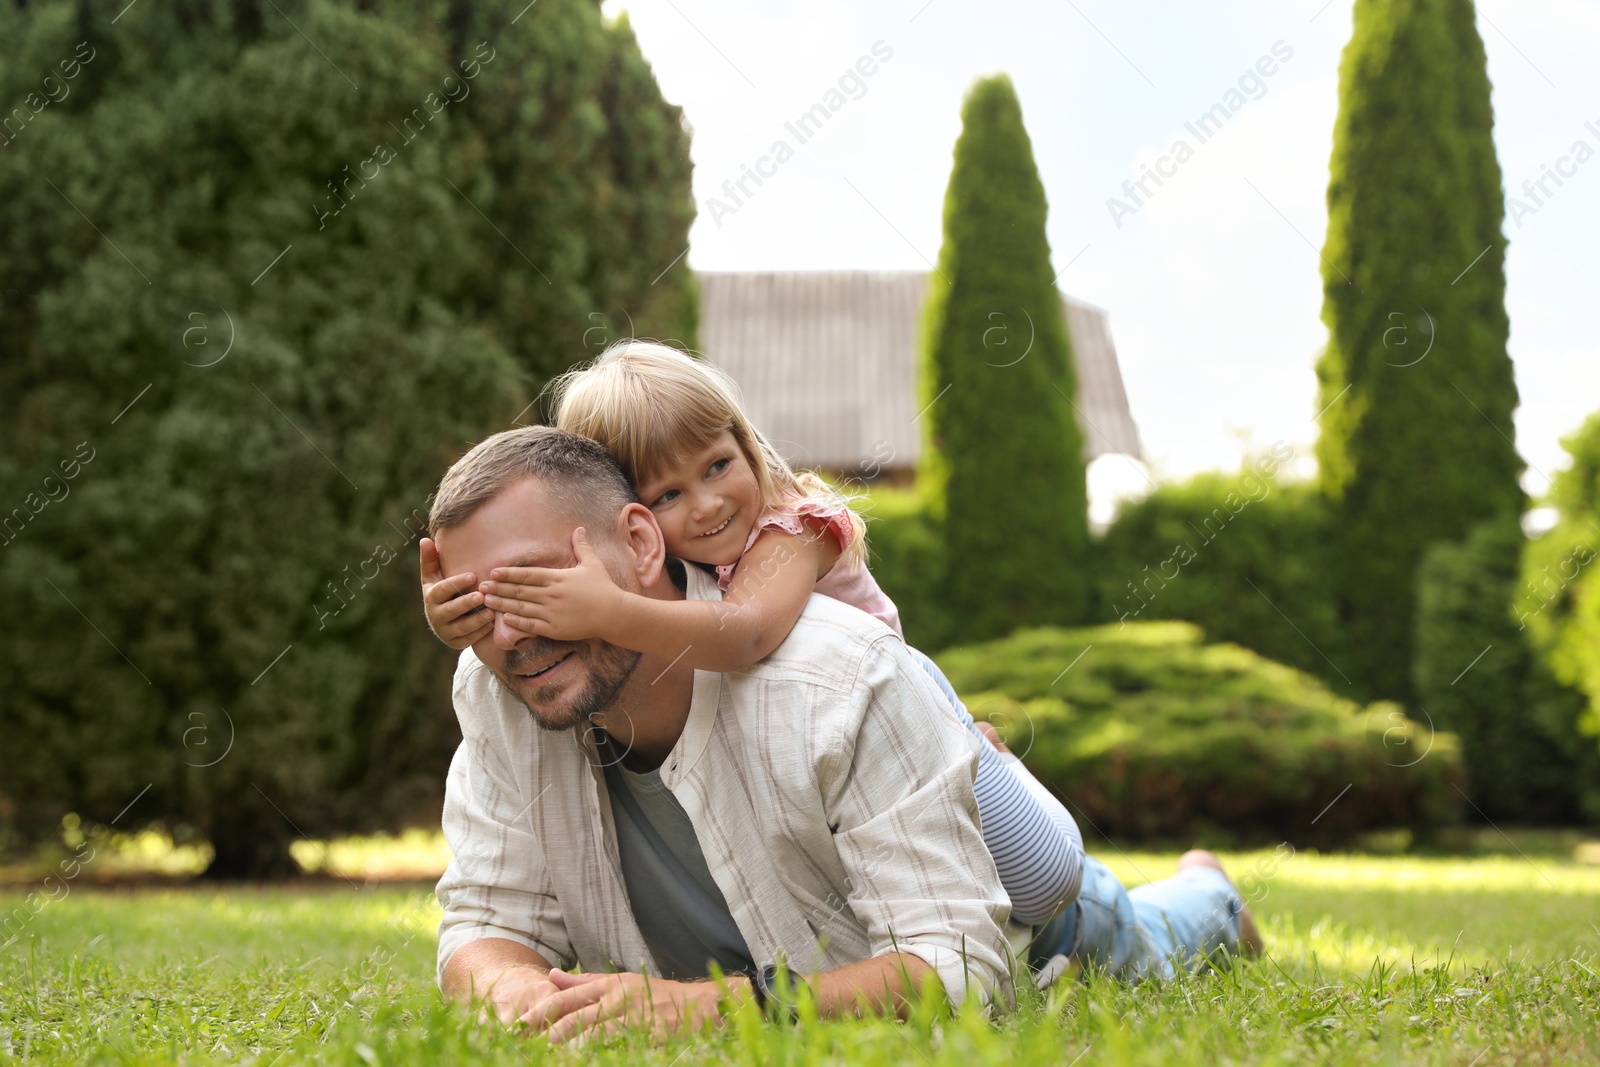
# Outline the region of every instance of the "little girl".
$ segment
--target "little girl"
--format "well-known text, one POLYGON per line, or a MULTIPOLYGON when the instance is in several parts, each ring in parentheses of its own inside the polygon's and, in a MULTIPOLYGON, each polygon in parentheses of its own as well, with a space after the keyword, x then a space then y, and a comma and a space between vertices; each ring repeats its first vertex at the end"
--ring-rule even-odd
MULTIPOLYGON (((616 586, 598 557, 580 548, 578 566, 561 569, 516 569, 516 577, 532 584, 485 582, 470 590, 463 576, 423 583, 429 624, 451 648, 465 648, 487 634, 492 624, 477 609, 502 612, 514 628, 558 640, 592 638, 714 672, 740 671, 763 658, 785 639, 813 590, 862 609, 902 635, 897 610, 865 567, 864 523, 844 499, 811 472, 794 472, 746 418, 734 383, 720 370, 665 345, 622 340, 587 366, 552 382, 557 426, 596 440, 612 453, 658 522, 670 555, 715 569, 724 598, 708 611, 706 601, 667 602, 627 593, 616 586)), ((983 737, 975 788, 984 838, 1013 905, 1014 920, 1040 925, 1078 894, 1084 854, 1076 825, 1058 801, 997 741, 978 727, 934 662, 911 649, 969 729, 983 737)), ((424 575, 437 576, 437 550, 423 541, 424 575)))

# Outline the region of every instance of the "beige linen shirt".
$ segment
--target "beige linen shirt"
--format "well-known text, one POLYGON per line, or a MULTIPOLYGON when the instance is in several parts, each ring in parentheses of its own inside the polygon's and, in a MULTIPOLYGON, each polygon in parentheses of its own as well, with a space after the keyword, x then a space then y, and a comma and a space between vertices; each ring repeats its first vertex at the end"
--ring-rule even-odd
MULTIPOLYGON (((691 707, 683 732, 661 767, 661 779, 689 816, 711 872, 758 966, 782 959, 806 974, 898 951, 916 954, 937 970, 952 1001, 960 1004, 969 989, 1009 1001, 1016 926, 1007 927, 1010 904, 982 838, 973 787, 978 744, 898 638, 878 620, 836 601, 814 594, 788 637, 770 656, 745 671, 723 674, 695 671, 691 707)), ((458 947, 482 937, 506 938, 533 949, 552 962, 590 970, 658 971, 635 921, 621 871, 611 807, 591 730, 546 732, 469 648, 459 658, 453 700, 464 736, 448 775, 442 827, 455 855, 436 890, 444 912, 439 931, 438 972, 458 947)), ((688 566, 688 597, 718 598, 713 578, 688 566)))

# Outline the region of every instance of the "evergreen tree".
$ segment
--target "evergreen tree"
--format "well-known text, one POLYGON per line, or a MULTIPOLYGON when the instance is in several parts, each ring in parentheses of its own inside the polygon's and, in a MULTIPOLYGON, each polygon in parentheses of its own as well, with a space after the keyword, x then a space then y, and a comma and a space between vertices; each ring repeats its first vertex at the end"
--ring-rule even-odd
POLYGON ((473 441, 512 422, 546 376, 580 357, 594 309, 632 308, 641 330, 684 331, 684 267, 649 284, 683 247, 690 215, 687 140, 676 110, 662 103, 626 27, 607 27, 584 0, 525 3, 397 4, 379 14, 336 0, 199 0, 133 8, 113 26, 99 9, 67 2, 0 7, 0 101, 55 94, 0 151, 0 591, 9 608, 0 641, 0 730, 11 756, 0 789, 0 817, 21 840, 46 834, 67 810, 123 830, 154 822, 210 840, 217 875, 286 873, 295 836, 384 829, 434 818, 456 732, 448 691, 454 656, 428 634, 417 597, 415 540, 442 470, 473 441))
POLYGON ((1487 818, 1532 823, 1566 822, 1581 817, 1600 797, 1600 783, 1595 776, 1600 759, 1576 728, 1584 703, 1577 691, 1560 685, 1534 651, 1529 631, 1513 613, 1526 539, 1514 516, 1483 523, 1461 542, 1440 542, 1431 548, 1420 565, 1415 678, 1420 708, 1411 715, 1458 736, 1469 773, 1469 792, 1479 811, 1487 818))
POLYGON ((1504 306, 1503 194, 1493 143, 1489 82, 1471 0, 1356 0, 1353 35, 1343 55, 1328 200, 1329 226, 1323 257, 1324 320, 1331 333, 1319 365, 1321 425, 1318 455, 1322 488, 1334 506, 1333 566, 1353 677, 1366 696, 1409 698, 1418 567, 1429 545, 1462 539, 1479 522, 1519 514, 1524 500, 1517 480, 1523 466, 1511 441, 1517 394, 1507 350, 1508 321, 1504 306))
MULTIPOLYGON (((1556 526, 1529 546, 1513 606, 1518 620, 1533 637, 1534 644, 1559 680, 1584 695, 1581 726, 1591 747, 1600 735, 1600 413, 1595 413, 1562 442, 1572 461, 1555 473, 1547 502, 1556 508, 1560 518, 1556 526)), ((1591 786, 1600 793, 1600 778, 1591 778, 1591 786)))
POLYGON ((381 15, 383 19, 406 19, 416 35, 441 27, 448 56, 468 56, 486 39, 497 54, 458 117, 473 159, 457 194, 482 209, 474 232, 488 238, 472 271, 462 277, 454 295, 477 321, 492 322, 523 368, 540 382, 568 368, 577 357, 597 355, 605 340, 624 335, 677 338, 692 346, 698 305, 685 251, 694 214, 688 134, 680 109, 665 102, 626 18, 605 25, 592 3, 567 0, 543 12, 509 0, 413 0, 381 15))
POLYGON ((921 382, 927 438, 921 481, 943 522, 946 566, 943 600, 964 641, 999 636, 1019 626, 1083 621, 1089 604, 1087 509, 1082 437, 1074 415, 1075 370, 1045 233, 1047 206, 1018 101, 1009 78, 1001 75, 976 82, 966 98, 944 210, 944 238, 926 309, 924 365, 921 382))

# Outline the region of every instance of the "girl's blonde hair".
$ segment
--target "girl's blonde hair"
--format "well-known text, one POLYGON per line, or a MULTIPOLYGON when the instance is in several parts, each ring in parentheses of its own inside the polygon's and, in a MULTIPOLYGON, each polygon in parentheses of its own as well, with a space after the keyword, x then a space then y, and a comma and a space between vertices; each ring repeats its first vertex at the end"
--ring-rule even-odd
POLYGON ((726 430, 734 437, 755 475, 764 509, 778 509, 809 501, 845 507, 855 536, 845 554, 864 562, 865 526, 851 500, 810 471, 795 471, 746 417, 737 385, 723 370, 658 342, 624 338, 612 344, 597 358, 554 379, 548 387, 555 426, 597 441, 616 459, 631 482, 638 486, 674 458, 703 448, 726 430))

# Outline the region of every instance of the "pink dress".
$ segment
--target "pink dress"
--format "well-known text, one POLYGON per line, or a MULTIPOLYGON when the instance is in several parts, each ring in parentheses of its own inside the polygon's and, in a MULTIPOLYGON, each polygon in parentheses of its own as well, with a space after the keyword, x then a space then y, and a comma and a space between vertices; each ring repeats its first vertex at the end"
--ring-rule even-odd
MULTIPOLYGON (((769 510, 760 517, 750 532, 744 551, 748 551, 765 528, 774 527, 797 536, 805 535, 810 527, 820 526, 833 534, 839 545, 841 555, 832 567, 815 585, 816 592, 855 607, 879 619, 903 638, 903 632, 896 607, 883 591, 863 562, 845 553, 856 537, 846 508, 812 501, 802 501, 784 508, 769 510)), ((738 563, 716 566, 719 588, 726 593, 738 563)))

